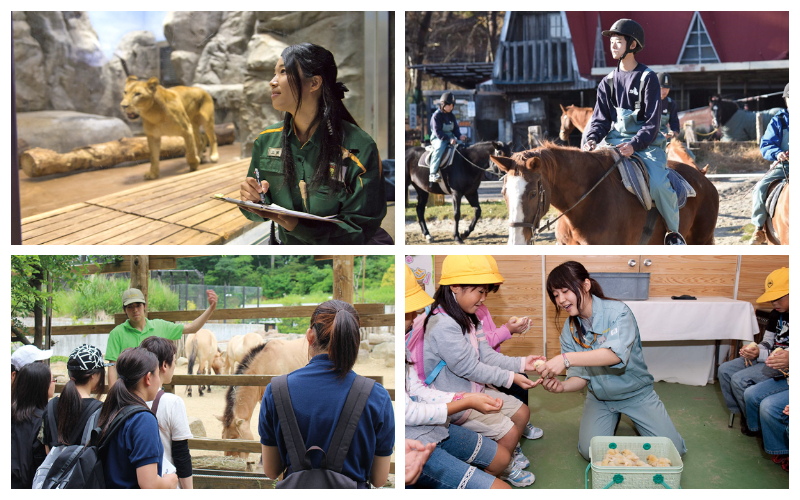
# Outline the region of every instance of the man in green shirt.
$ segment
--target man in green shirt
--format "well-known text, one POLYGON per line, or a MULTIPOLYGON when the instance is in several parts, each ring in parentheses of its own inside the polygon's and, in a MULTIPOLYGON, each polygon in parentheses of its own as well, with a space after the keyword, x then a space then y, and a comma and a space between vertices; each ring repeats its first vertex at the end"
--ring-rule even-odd
MULTIPOLYGON (((172 340, 180 339, 183 333, 195 333, 201 329, 217 307, 218 298, 214 290, 207 290, 207 295, 209 306, 198 318, 188 325, 184 325, 158 319, 147 319, 145 313, 145 301, 143 293, 139 289, 132 288, 125 291, 122 296, 123 306, 128 320, 114 328, 109 335, 105 356, 106 361, 116 361, 121 352, 127 348, 138 347, 143 340, 151 336, 157 336, 172 340)), ((115 366, 109 367, 109 386, 113 385, 118 379, 115 366)))

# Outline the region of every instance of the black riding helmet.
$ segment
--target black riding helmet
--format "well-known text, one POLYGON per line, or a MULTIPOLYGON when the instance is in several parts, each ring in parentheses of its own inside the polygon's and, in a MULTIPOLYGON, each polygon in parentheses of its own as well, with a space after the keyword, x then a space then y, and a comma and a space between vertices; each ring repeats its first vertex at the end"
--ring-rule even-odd
POLYGON ((440 106, 444 107, 446 105, 455 103, 455 99, 453 93, 451 92, 447 92, 443 93, 440 99, 440 106))
POLYGON ((610 29, 602 32, 603 37, 624 36, 627 41, 627 47, 620 60, 624 59, 628 53, 632 53, 636 54, 644 48, 644 31, 641 25, 636 21, 629 19, 620 19, 615 22, 610 29), (635 40, 637 43, 636 49, 630 50, 631 40, 635 40))
POLYGON ((671 89, 671 77, 669 73, 663 72, 659 72, 657 76, 659 81, 660 87, 667 89, 671 89))
POLYGON ((783 98, 789 98, 789 83, 787 83, 783 92, 783 98))

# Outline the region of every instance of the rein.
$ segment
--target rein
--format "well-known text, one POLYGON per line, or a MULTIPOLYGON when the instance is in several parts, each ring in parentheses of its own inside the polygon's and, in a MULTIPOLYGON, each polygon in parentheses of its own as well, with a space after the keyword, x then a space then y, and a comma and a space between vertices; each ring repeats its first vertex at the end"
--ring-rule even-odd
MULTIPOLYGON (((468 159, 462 154, 461 153, 457 147, 455 149, 456 153, 464 159, 467 163, 480 170, 486 172, 490 173, 495 176, 500 177, 500 174, 497 173, 490 168, 484 168, 479 166, 472 162, 468 159)), ((495 153, 497 153, 497 150, 495 150, 495 153)))

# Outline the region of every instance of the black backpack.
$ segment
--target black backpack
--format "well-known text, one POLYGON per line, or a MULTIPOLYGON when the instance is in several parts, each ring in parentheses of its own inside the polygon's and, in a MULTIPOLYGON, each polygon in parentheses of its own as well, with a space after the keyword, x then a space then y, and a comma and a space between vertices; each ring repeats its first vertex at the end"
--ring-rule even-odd
POLYGON ((54 447, 45 461, 36 472, 33 489, 105 489, 103 465, 101 458, 114 435, 123 425, 127 419, 138 413, 151 410, 145 407, 137 405, 129 405, 122 409, 111 423, 105 435, 100 439, 101 428, 97 427, 92 428, 89 434, 89 440, 84 433, 85 444, 54 447))
POLYGON ((290 489, 355 489, 369 485, 364 482, 360 483, 342 474, 343 466, 360 418, 374 384, 374 380, 357 375, 351 387, 335 428, 328 450, 333 452, 329 460, 327 453, 315 445, 306 449, 304 439, 300 432, 289 394, 286 374, 271 380, 272 391, 288 454, 293 473, 280 482, 276 483, 275 488, 290 489), (313 469, 308 453, 313 450, 319 450, 323 455, 320 468, 313 469))

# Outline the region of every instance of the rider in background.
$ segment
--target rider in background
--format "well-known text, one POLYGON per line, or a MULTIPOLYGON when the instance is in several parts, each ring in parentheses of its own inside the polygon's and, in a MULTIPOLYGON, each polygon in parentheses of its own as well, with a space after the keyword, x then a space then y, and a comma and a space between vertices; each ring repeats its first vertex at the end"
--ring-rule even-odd
POLYGON ((461 134, 458 122, 453 112, 455 101, 454 95, 450 92, 446 92, 442 94, 439 103, 439 109, 432 116, 430 124, 431 131, 433 136, 430 141, 434 149, 431 156, 430 167, 430 174, 429 178, 430 182, 439 182, 441 179, 439 172, 440 163, 448 145, 455 145, 457 140, 466 141, 466 136, 461 134))
MULTIPOLYGON (((667 145, 672 138, 677 137, 680 133, 680 124, 677 104, 672 98, 668 97, 671 87, 672 79, 670 74, 665 72, 658 72, 658 78, 661 89, 661 104, 662 112, 659 132, 666 138, 662 147, 666 151, 667 145)), ((694 160, 696 158, 689 148, 685 148, 686 153, 694 160)))
POLYGON ((659 133, 661 117, 660 87, 656 74, 646 66, 636 61, 635 54, 644 49, 644 31, 640 24, 630 19, 620 19, 612 25, 611 29, 602 32, 603 36, 610 37, 610 48, 613 58, 619 61, 616 69, 606 77, 598 87, 597 100, 583 149, 589 151, 594 150, 600 140, 616 147, 620 154, 626 157, 635 155, 643 161, 649 174, 651 195, 669 231, 665 237, 665 244, 682 246, 686 242, 679 232, 679 212, 676 194, 667 177, 667 157, 662 145, 667 139, 659 133))
POLYGON ((765 206, 768 188, 773 181, 789 178, 789 86, 787 82, 783 94, 786 104, 786 109, 780 112, 772 118, 761 140, 760 150, 763 157, 773 163, 771 168, 755 186, 753 192, 753 205, 752 222, 757 228, 750 241, 750 245, 758 245, 767 243, 764 227, 768 214, 765 206))

